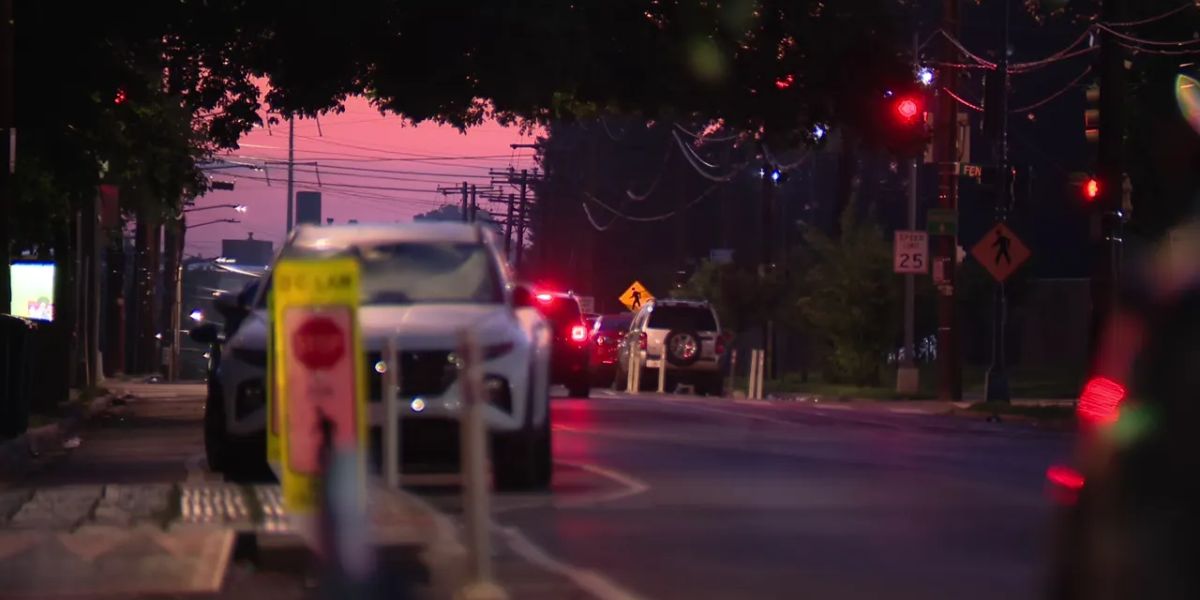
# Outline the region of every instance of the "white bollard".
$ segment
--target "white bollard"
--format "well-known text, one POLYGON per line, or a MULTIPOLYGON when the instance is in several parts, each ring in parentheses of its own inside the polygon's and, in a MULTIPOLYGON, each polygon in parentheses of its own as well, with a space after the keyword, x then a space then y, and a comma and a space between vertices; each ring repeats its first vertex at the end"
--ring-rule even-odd
POLYGON ((493 579, 491 546, 490 491, 487 468, 488 440, 484 419, 486 400, 484 396, 483 377, 478 341, 473 331, 463 330, 459 345, 461 402, 460 423, 460 437, 464 515, 469 562, 468 581, 460 597, 471 599, 499 599, 507 596, 493 579))
POLYGON ((755 387, 757 379, 756 375, 757 363, 757 356, 758 350, 752 348, 750 355, 749 364, 747 397, 749 399, 754 399, 756 392, 755 387))
POLYGON ((627 371, 626 392, 635 393, 638 391, 636 385, 636 350, 630 349, 626 366, 627 371))
POLYGON ((383 466, 386 485, 391 489, 398 489, 400 478, 399 441, 400 433, 398 395, 399 390, 400 364, 396 340, 394 337, 389 337, 380 359, 385 368, 382 376, 381 401, 384 407, 384 425, 383 466))
POLYGON ((665 393, 665 379, 667 364, 666 355, 664 346, 664 352, 660 357, 658 371, 657 392, 661 394, 665 393))
POLYGON ((757 379, 756 386, 756 399, 761 400, 764 398, 765 362, 766 350, 759 349, 757 357, 757 364, 756 375, 757 379))

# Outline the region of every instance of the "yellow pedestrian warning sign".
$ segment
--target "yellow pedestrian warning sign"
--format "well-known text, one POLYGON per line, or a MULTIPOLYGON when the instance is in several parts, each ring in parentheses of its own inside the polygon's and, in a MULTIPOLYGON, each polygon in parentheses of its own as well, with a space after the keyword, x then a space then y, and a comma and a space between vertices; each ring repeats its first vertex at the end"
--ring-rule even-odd
POLYGON ((654 299, 653 295, 640 282, 635 280, 619 298, 620 302, 630 310, 634 312, 638 311, 647 302, 654 299))
POLYGON ((366 431, 365 372, 362 367, 363 355, 357 316, 360 290, 358 262, 349 258, 282 261, 275 268, 271 301, 272 319, 272 381, 268 420, 270 459, 278 461, 285 508, 293 514, 312 513, 318 508, 320 482, 327 457, 336 452, 356 449, 360 458, 365 451, 366 431))
POLYGON ((1030 258, 1031 252, 1009 227, 1003 223, 996 223, 972 249, 972 255, 993 277, 998 282, 1003 282, 1008 278, 1026 261, 1030 258))

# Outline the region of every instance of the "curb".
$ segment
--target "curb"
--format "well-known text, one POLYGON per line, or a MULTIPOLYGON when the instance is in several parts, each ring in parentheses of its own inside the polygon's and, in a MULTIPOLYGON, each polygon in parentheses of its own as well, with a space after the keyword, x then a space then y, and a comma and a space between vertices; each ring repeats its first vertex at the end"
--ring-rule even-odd
POLYGON ((110 393, 94 399, 85 407, 73 407, 68 415, 63 417, 57 422, 29 429, 24 433, 12 439, 0 443, 0 481, 20 478, 32 470, 34 463, 42 454, 62 447, 64 442, 83 424, 110 409, 119 397, 110 393))

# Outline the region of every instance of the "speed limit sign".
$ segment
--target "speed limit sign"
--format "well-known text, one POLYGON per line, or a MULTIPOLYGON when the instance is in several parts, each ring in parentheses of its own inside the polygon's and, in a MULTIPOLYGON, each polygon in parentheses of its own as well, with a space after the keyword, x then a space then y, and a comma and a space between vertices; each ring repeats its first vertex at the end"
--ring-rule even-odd
POLYGON ((905 274, 925 274, 928 270, 928 234, 924 231, 897 230, 894 236, 894 272, 905 274))

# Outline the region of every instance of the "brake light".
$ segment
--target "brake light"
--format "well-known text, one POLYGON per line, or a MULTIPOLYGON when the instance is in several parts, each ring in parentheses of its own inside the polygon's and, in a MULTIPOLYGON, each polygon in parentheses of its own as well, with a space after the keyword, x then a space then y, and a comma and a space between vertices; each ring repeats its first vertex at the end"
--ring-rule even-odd
POLYGON ((718 336, 715 342, 715 353, 718 355, 723 355, 725 351, 725 340, 724 336, 718 336))
POLYGON ((577 342, 583 342, 587 340, 587 328, 581 325, 576 325, 571 328, 571 337, 572 341, 577 342))
POLYGON ((550 303, 553 299, 553 295, 546 293, 540 293, 535 296, 537 300, 543 303, 550 303))
POLYGON ((1126 394, 1125 386, 1109 378, 1100 376, 1093 378, 1087 382, 1080 397, 1077 409, 1077 413, 1081 419, 1094 424, 1101 425, 1113 423, 1117 420, 1119 407, 1126 394))
POLYGON ((648 338, 646 332, 639 332, 639 350, 646 351, 648 347, 648 338))

